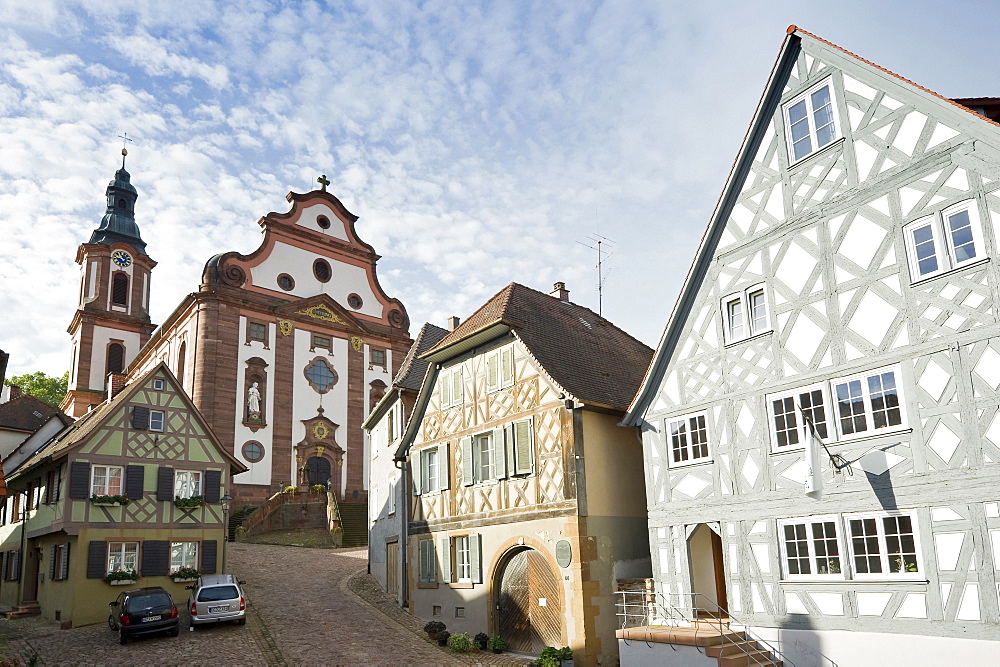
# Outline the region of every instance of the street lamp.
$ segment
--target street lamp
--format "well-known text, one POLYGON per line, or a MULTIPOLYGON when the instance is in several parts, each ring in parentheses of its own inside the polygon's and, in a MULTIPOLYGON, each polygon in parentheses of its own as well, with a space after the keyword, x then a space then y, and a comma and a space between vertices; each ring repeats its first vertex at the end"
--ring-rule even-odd
POLYGON ((228 515, 232 498, 227 492, 220 500, 224 516, 224 537, 223 548, 222 569, 222 573, 225 573, 227 568, 227 544, 229 540, 229 532, 228 515))

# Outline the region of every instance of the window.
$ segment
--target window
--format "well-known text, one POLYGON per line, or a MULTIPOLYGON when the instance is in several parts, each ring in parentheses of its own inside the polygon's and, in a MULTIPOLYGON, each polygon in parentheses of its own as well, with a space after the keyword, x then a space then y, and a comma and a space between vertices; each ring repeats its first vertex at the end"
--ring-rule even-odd
POLYGON ((509 451, 506 461, 513 460, 513 468, 510 472, 514 475, 525 475, 533 472, 533 458, 534 454, 533 441, 534 432, 532 419, 526 419, 509 424, 504 428, 505 434, 505 443, 509 451))
POLYGON ((493 391, 505 388, 513 385, 514 378, 513 367, 513 344, 509 344, 491 352, 487 356, 487 391, 493 391))
POLYGON ((494 455, 493 433, 486 433, 474 437, 474 446, 478 455, 477 480, 488 480, 493 478, 494 474, 494 467, 493 463, 494 455))
POLYGON ((202 486, 201 488, 202 473, 198 471, 191 471, 175 470, 174 491, 175 497, 184 498, 189 498, 202 495, 202 486))
POLYGON ((109 542, 108 549, 107 571, 112 572, 122 570, 137 570, 138 554, 138 542, 109 542))
POLYGON ((669 425, 671 460, 672 464, 678 465, 709 460, 709 451, 706 418, 706 414, 702 413, 683 417, 669 421, 669 425))
POLYGON ((740 293, 728 296, 723 301, 725 338, 728 343, 736 342, 771 330, 768 305, 764 285, 757 285, 749 288, 740 293))
POLYGON ((396 507, 396 481, 390 481, 388 486, 387 497, 387 515, 394 515, 396 507))
POLYGON ((446 408, 462 404, 464 400, 464 393, 463 370, 461 366, 457 366, 441 372, 439 381, 440 389, 441 407, 446 408))
POLYGON ((453 541, 455 560, 455 571, 456 581, 460 582, 472 582, 471 574, 472 566, 470 558, 469 535, 456 537, 453 541))
POLYGON ((448 583, 465 584, 475 584, 482 583, 481 569, 481 534, 468 534, 441 538, 442 549, 448 560, 443 563, 444 581, 448 583))
POLYGON ((69 566, 69 557, 70 543, 59 544, 53 545, 52 550, 51 578, 54 580, 65 580, 68 578, 69 566))
POLYGON ((91 491, 92 495, 103 496, 111 496, 122 495, 123 468, 119 466, 115 466, 93 465, 92 470, 91 491))
POLYGON ((428 538, 418 540, 419 584, 431 584, 437 582, 437 564, 435 554, 433 539, 428 538))
POLYGON ((778 524, 785 570, 784 575, 788 578, 819 577, 829 576, 839 578, 844 577, 840 545, 838 537, 836 517, 812 517, 807 520, 795 520, 778 524))
POLYGON ((124 358, 125 350, 123 345, 119 343, 111 343, 107 349, 107 363, 106 370, 108 374, 113 373, 121 373, 124 366, 124 358))
POLYGON ((183 567, 197 569, 198 565, 198 542, 172 542, 170 549, 170 572, 174 572, 183 567))
POLYGON ((348 304, 352 309, 356 310, 361 308, 363 304, 363 299, 357 294, 353 293, 347 296, 347 300, 348 304))
POLYGON ((370 364, 374 365, 378 365, 385 366, 386 362, 386 354, 384 349, 370 348, 370 364))
POLYGON ((332 270, 330 265, 325 259, 317 259, 314 263, 313 268, 314 274, 317 280, 324 283, 329 281, 332 276, 332 270))
POLYGON ((164 411, 150 410, 149 415, 149 430, 156 432, 164 432, 164 411))
POLYGON ((323 229, 329 229, 331 225, 330 220, 325 216, 319 214, 316 219, 318 226, 323 229))
POLYGON ((247 461, 252 463, 260 461, 263 457, 264 453, 263 447, 261 443, 257 441, 248 441, 243 445, 242 450, 243 458, 247 461))
POLYGON ((282 273, 277 276, 277 281, 278 285, 281 289, 285 291, 289 291, 293 290, 295 286, 295 282, 293 278, 288 273, 282 273))
POLYGON ((461 437, 460 443, 462 463, 462 480, 465 487, 476 483, 506 478, 510 472, 517 474, 518 442, 521 446, 520 457, 522 468, 520 472, 531 473, 531 420, 524 420, 472 436, 461 437), (513 471, 508 471, 509 466, 513 466, 513 471))
POLYGON ((157 391, 162 391, 165 385, 164 380, 160 379, 155 379, 153 382, 153 389, 157 391))
POLYGON ((305 377, 314 390, 322 394, 328 392, 331 387, 337 383, 338 379, 336 372, 325 359, 318 357, 309 364, 304 371, 305 377))
POLYGON ((832 86, 829 79, 792 101, 784 107, 786 137, 789 148, 790 162, 795 162, 830 144, 840 136, 836 119, 836 108, 832 95, 832 86))
POLYGON ((14 493, 11 505, 11 509, 10 522, 13 524, 21 521, 21 513, 20 509, 21 505, 21 493, 14 493))
POLYGON ((862 515, 846 515, 849 532, 852 557, 856 575, 860 578, 875 576, 904 576, 920 573, 920 568, 917 556, 917 544, 913 518, 908 515, 862 515))
POLYGON ((248 341, 258 341, 266 344, 268 339, 268 328, 266 324, 255 322, 248 322, 248 341))
POLYGON ((129 279, 126 273, 122 272, 116 272, 112 281, 112 294, 111 301, 112 305, 121 306, 126 306, 128 299, 129 279))
POLYGON ((772 432, 772 442, 776 450, 787 450, 804 447, 807 431, 806 423, 802 416, 803 411, 815 427, 817 436, 822 439, 828 438, 829 431, 828 424, 826 391, 823 385, 815 385, 783 394, 768 396, 767 401, 772 432))
POLYGON ((332 339, 327 336, 314 335, 312 337, 312 347, 314 350, 318 348, 325 349, 332 353, 332 339))
POLYGON ((416 489, 416 494, 437 492, 448 488, 448 447, 446 442, 442 444, 424 449, 419 452, 420 477, 413 482, 420 482, 416 489))
POLYGON ((857 436, 904 425, 904 417, 895 377, 895 371, 890 369, 881 369, 862 375, 833 381, 833 391, 836 403, 838 429, 841 436, 857 436))
POLYGON ((934 276, 982 259, 985 255, 979 218, 975 201, 971 200, 956 205, 945 210, 907 225, 904 231, 912 279, 917 280, 934 276))

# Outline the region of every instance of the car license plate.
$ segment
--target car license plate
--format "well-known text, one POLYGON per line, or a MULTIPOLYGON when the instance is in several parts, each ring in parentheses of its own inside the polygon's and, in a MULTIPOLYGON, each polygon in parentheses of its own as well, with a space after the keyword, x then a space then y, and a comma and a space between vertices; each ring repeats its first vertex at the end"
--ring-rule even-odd
POLYGON ((229 610, 228 604, 223 606, 209 607, 208 611, 211 613, 224 612, 229 610))
POLYGON ((161 620, 162 616, 160 615, 156 615, 152 616, 141 618, 141 622, 145 623, 147 622, 151 622, 161 620))

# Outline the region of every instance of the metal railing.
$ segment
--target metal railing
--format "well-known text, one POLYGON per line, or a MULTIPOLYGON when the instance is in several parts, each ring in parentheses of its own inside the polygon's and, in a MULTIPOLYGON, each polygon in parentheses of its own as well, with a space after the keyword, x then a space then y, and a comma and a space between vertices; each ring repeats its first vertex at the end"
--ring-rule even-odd
MULTIPOLYGON (((781 660, 785 665, 796 666, 782 652, 769 642, 749 633, 749 625, 734 618, 730 612, 718 605, 715 601, 701 593, 676 593, 665 595, 648 587, 643 591, 627 590, 615 592, 620 599, 616 604, 619 610, 617 615, 622 618, 621 628, 646 627, 644 640, 648 647, 650 628, 666 629, 667 643, 677 650, 669 640, 675 628, 693 629, 695 640, 706 625, 714 629, 711 636, 720 638, 723 646, 732 646, 744 657, 758 665, 770 664, 775 660, 781 660), (678 604, 673 604, 670 598, 679 598, 678 604), (760 656, 761 652, 770 656, 760 656)), ((696 648, 704 654, 703 647, 695 643, 696 648)))

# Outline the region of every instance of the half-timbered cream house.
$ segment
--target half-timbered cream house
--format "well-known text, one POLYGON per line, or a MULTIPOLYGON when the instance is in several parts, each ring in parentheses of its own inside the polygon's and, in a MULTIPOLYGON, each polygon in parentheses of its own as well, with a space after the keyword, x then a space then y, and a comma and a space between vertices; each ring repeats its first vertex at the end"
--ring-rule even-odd
POLYGON ((431 363, 413 414, 403 435, 397 458, 408 459, 413 481, 408 529, 410 610, 420 618, 442 620, 452 632, 500 634, 512 650, 537 653, 546 646, 570 646, 580 664, 613 664, 616 658, 614 593, 616 576, 636 576, 649 568, 640 442, 631 431, 616 426, 640 382, 653 351, 587 308, 571 303, 564 285, 557 282, 553 297, 512 282, 421 357, 431 363))
MULTIPOLYGON (((985 664, 994 661, 1000 636, 1000 326, 1000 127, 990 119, 792 26, 747 136, 645 380, 624 423, 642 428, 652 554, 659 619, 679 624, 699 614, 726 614, 775 649, 754 652, 756 660, 777 656, 797 665, 985 664)), ((623 651, 623 664, 653 656, 637 630, 623 651)), ((731 659, 751 664, 738 648, 728 648, 731 659)), ((710 653, 686 664, 717 664, 710 653)))
POLYGON ((10 494, 0 509, 0 601, 12 606, 38 607, 45 618, 60 622, 66 627, 102 622, 108 617, 106 603, 118 595, 115 586, 126 580, 141 585, 162 585, 177 599, 184 599, 184 584, 170 575, 185 567, 205 573, 221 572, 224 562, 224 514, 221 498, 232 489, 233 476, 247 469, 224 449, 167 366, 162 362, 117 391, 125 376, 112 376, 112 396, 59 434, 7 474, 10 494))

